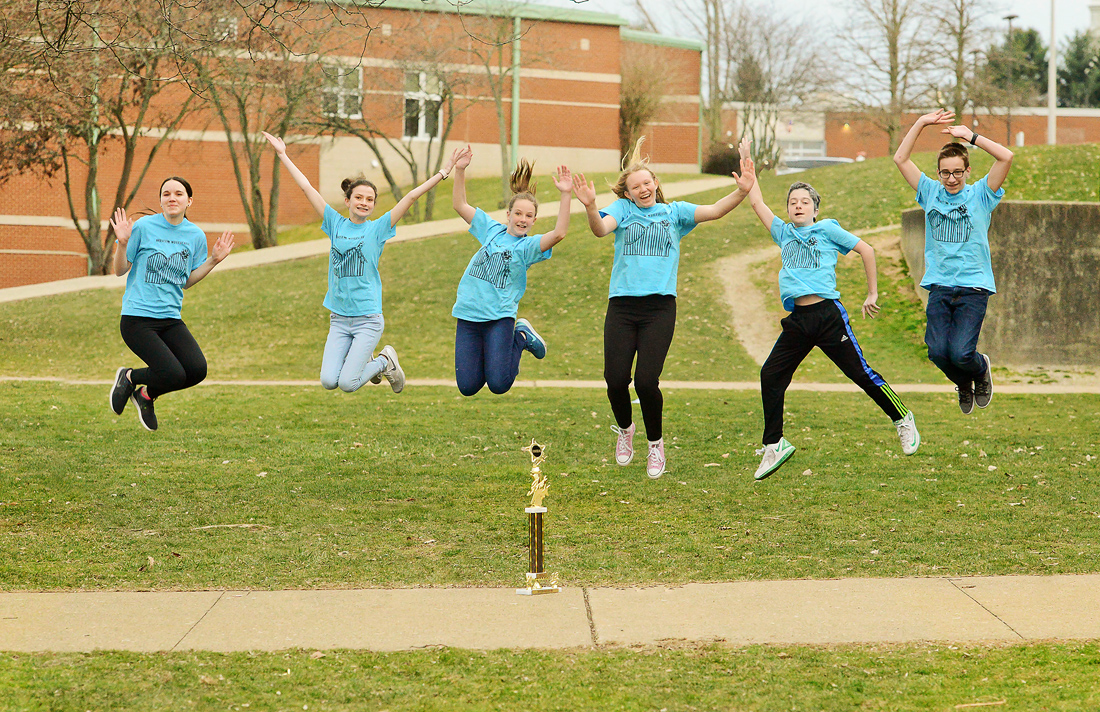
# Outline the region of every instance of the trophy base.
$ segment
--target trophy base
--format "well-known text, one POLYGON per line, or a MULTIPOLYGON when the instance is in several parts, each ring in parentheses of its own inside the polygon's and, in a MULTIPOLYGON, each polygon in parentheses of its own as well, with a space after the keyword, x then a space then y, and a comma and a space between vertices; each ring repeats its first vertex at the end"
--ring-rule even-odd
POLYGON ((526 573, 527 587, 516 589, 516 595, 531 595, 529 596, 561 592, 561 588, 558 584, 558 577, 556 573, 539 572, 541 573, 526 573))

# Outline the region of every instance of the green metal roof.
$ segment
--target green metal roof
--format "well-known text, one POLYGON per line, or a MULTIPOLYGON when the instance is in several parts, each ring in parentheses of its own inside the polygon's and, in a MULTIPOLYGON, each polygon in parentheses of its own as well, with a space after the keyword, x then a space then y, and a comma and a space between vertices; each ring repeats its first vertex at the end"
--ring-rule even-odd
POLYGON ((705 44, 699 40, 668 36, 655 33, 633 30, 623 27, 620 31, 621 40, 626 41, 700 51, 705 50, 705 44))
MULTIPOLYGON (((406 10, 488 16, 519 17, 523 19, 565 22, 581 24, 616 26, 625 26, 627 21, 616 15, 605 13, 547 6, 524 2, 508 2, 504 0, 336 0, 351 5, 365 5, 379 9, 406 10)), ((325 0, 311 0, 315 2, 325 2, 325 0)))

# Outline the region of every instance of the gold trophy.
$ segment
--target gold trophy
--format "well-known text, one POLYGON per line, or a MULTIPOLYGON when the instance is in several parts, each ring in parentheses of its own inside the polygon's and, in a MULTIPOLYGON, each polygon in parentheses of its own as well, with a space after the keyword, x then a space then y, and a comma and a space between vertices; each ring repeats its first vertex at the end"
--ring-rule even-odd
POLYGON ((560 592, 557 573, 548 573, 543 570, 543 516, 548 510, 541 505, 549 489, 549 484, 540 467, 545 458, 545 448, 532 439, 530 446, 522 449, 530 453, 532 485, 528 494, 531 498, 531 505, 524 510, 528 517, 529 537, 529 570, 526 574, 526 587, 515 589, 518 595, 535 595, 560 592))

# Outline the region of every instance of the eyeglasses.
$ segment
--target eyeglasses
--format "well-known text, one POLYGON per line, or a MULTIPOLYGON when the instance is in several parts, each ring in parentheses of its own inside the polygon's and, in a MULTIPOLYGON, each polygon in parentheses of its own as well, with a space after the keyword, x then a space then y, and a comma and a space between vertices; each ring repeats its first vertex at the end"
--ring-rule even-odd
POLYGON ((953 177, 956 179, 962 179, 968 169, 958 169, 953 171, 943 170, 938 171, 939 177, 944 180, 953 177))

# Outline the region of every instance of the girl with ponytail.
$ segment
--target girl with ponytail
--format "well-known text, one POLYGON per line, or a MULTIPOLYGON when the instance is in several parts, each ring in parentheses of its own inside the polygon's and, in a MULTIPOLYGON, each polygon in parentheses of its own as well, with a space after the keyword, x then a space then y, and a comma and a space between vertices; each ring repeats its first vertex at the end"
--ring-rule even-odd
POLYGON ((453 188, 453 208, 470 226, 469 231, 482 245, 470 261, 460 281, 452 315, 457 319, 455 353, 456 382, 462 395, 473 396, 486 384, 492 393, 501 394, 509 390, 518 374, 520 358, 525 349, 539 359, 546 357, 546 343, 526 319, 516 319, 518 304, 526 289, 527 269, 534 264, 550 258, 553 246, 564 238, 568 229, 572 184, 570 170, 560 165, 553 179, 561 197, 555 229, 541 235, 528 235, 537 217, 538 203, 532 178, 533 165, 522 158, 510 179, 512 195, 507 207, 506 225, 498 222, 466 202, 464 174, 472 159, 472 151, 468 146, 456 150, 452 157, 455 173, 453 188))
POLYGON ((385 242, 395 236, 397 224, 417 199, 449 176, 454 159, 447 162, 443 169, 405 195, 389 212, 374 220, 369 220, 376 204, 377 188, 367 179, 345 179, 341 184, 350 217, 344 217, 331 207, 286 154, 286 146, 282 139, 264 132, 285 167, 323 220, 321 229, 331 240, 328 285, 324 306, 330 310, 330 328, 324 351, 320 377, 323 388, 354 392, 368 381, 379 383, 384 376, 394 392, 399 393, 405 385, 405 376, 393 347, 387 344, 375 358, 374 352, 384 329, 381 300, 381 283, 378 264, 385 242))
POLYGON ((641 153, 642 136, 612 189, 619 199, 603 210, 595 209, 595 187, 580 174, 573 175, 574 191, 585 207, 591 232, 599 238, 614 232, 614 261, 610 280, 609 303, 604 325, 604 375, 609 400, 617 424, 611 428, 617 434, 616 463, 625 466, 633 460, 634 423, 629 389, 632 365, 637 357, 633 378, 649 443, 646 472, 651 479, 660 478, 666 467, 662 428, 663 397, 658 383, 673 336, 676 318, 676 290, 680 240, 699 223, 722 218, 743 201, 756 179, 744 140, 741 146, 741 170, 735 190, 712 205, 665 201, 658 179, 641 153))

